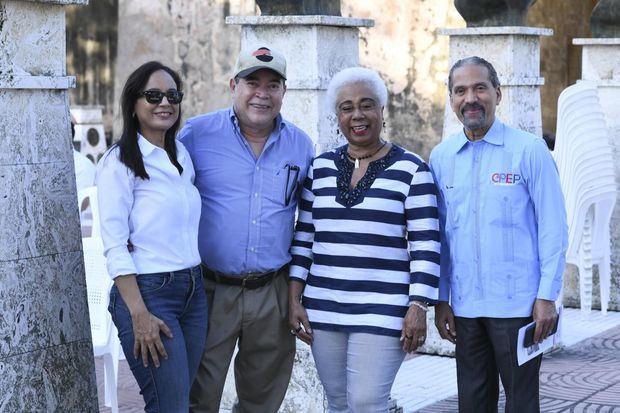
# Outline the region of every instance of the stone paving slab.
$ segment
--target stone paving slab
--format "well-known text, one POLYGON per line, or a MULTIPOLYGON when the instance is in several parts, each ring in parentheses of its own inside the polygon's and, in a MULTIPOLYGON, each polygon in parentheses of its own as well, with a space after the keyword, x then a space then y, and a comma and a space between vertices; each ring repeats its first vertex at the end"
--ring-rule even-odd
MULTIPOLYGON (((541 368, 541 412, 555 413, 566 412, 595 412, 620 413, 620 325, 596 336, 580 342, 571 347, 555 351, 544 356, 541 368)), ((455 396, 416 411, 422 413, 439 413, 458 412, 457 398, 455 396)), ((500 399, 500 412, 503 408, 505 399, 503 393, 500 399)))
MULTIPOLYGON (((119 413, 144 413, 144 403, 142 397, 139 393, 139 388, 125 360, 120 360, 119 365, 119 370, 117 392, 118 399, 119 413)), ((100 413, 111 413, 111 408, 104 406, 103 361, 103 357, 96 357, 95 361, 97 381, 97 388, 100 413)))
MULTIPOLYGON (((588 315, 582 315, 578 309, 564 309, 563 340, 567 347, 545 355, 541 370, 541 412, 591 412, 620 413, 620 313, 610 312, 606 317, 595 311, 588 315)), ((417 355, 403 363, 391 392, 405 412, 440 413, 457 412, 455 363, 453 358, 427 355, 417 355)), ((123 413, 143 413, 144 405, 138 388, 125 360, 119 362, 119 382, 118 387, 119 411, 123 413)), ((103 379, 102 358, 96 358, 96 368, 100 413, 109 413, 110 409, 103 405, 103 379)), ((504 398, 503 393, 500 397, 500 411, 503 411, 504 398)))
MULTIPOLYGON (((397 375, 391 393, 405 412, 414 412, 438 402, 447 399, 457 394, 455 359, 426 355, 418 355, 412 359, 403 363, 397 375)), ((563 312, 563 320, 561 330, 561 342, 567 348, 583 340, 601 333, 613 327, 620 326, 620 312, 609 312, 604 316, 599 310, 586 313, 574 308, 565 308, 563 312)))

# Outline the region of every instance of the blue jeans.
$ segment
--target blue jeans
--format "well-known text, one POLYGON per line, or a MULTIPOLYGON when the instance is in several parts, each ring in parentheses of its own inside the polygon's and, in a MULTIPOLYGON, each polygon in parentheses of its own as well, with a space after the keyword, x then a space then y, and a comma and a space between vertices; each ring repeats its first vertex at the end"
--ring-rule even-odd
POLYGON ((141 356, 137 359, 133 358, 134 336, 130 313, 117 288, 113 286, 110 295, 109 311, 116 326, 121 344, 132 372, 141 390, 145 403, 145 412, 173 413, 189 411, 189 391, 197 371, 204 348, 207 332, 207 303, 200 266, 172 272, 137 275, 136 279, 143 299, 148 310, 155 316, 163 320, 172 332, 173 338, 160 334, 164 346, 168 355, 167 359, 160 358, 160 367, 156 368, 151 361, 147 367, 143 366, 141 356))

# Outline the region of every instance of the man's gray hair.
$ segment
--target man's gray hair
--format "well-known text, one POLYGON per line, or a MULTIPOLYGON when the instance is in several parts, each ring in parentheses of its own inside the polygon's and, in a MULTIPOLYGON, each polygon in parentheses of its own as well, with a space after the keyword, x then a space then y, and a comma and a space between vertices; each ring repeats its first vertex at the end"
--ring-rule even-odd
POLYGON ((342 70, 333 76, 328 86, 327 93, 327 101, 329 106, 337 113, 337 99, 339 94, 343 87, 354 84, 361 83, 369 87, 379 104, 384 108, 387 103, 388 92, 385 84, 377 72, 363 67, 350 67, 342 70))
POLYGON ((454 64, 450 70, 449 74, 448 83, 448 87, 450 96, 452 95, 453 79, 453 72, 457 69, 463 66, 468 65, 480 65, 486 67, 488 71, 489 80, 494 88, 500 87, 500 82, 496 71, 492 64, 483 58, 476 56, 471 56, 459 60, 454 64))

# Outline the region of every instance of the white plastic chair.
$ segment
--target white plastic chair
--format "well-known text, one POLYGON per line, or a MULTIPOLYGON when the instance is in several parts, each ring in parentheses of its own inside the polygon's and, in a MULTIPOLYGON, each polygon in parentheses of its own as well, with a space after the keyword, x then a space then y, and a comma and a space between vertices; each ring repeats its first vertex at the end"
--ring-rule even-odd
POLYGON ((91 186, 78 191, 78 206, 80 210, 80 215, 81 225, 84 227, 88 227, 90 223, 91 230, 90 237, 100 237, 100 226, 97 196, 97 186, 91 186), (91 213, 91 220, 85 220, 83 215, 82 206, 86 199, 90 200, 89 201, 89 206, 91 213))
POLYGON ((601 310, 603 314, 607 313, 610 290, 610 220, 616 200, 616 184, 613 157, 603 113, 599 101, 596 83, 587 81, 582 81, 562 91, 558 101, 558 115, 555 148, 553 154, 557 164, 562 187, 565 198, 569 231, 567 255, 567 262, 576 265, 579 271, 581 309, 584 314, 591 312, 592 302, 592 265, 598 265, 600 280, 601 310))
POLYGON ((96 357, 103 356, 104 364, 104 373, 105 405, 111 407, 112 413, 118 413, 117 387, 118 371, 118 364, 121 353, 121 349, 116 328, 112 322, 111 317, 107 309, 109 301, 109 294, 112 283, 106 269, 103 244, 100 237, 82 238, 83 246, 86 280, 93 350, 96 357))

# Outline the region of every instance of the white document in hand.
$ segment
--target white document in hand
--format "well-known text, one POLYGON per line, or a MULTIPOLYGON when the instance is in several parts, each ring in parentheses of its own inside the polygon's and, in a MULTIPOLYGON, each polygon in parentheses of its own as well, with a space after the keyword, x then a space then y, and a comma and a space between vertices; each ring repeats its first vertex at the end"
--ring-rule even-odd
POLYGON ((550 335, 540 343, 536 343, 528 347, 524 347, 524 340, 526 332, 529 326, 535 325, 535 322, 529 323, 518 330, 517 354, 518 364, 520 366, 551 348, 560 342, 562 321, 562 307, 560 306, 558 310, 558 321, 557 319, 558 326, 557 330, 554 334, 550 335))

